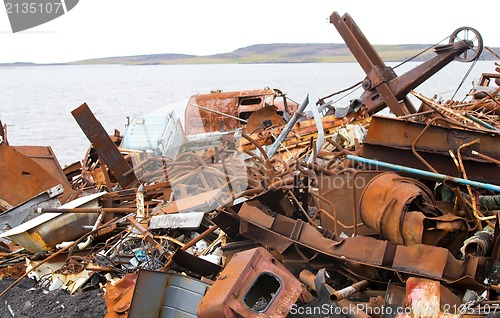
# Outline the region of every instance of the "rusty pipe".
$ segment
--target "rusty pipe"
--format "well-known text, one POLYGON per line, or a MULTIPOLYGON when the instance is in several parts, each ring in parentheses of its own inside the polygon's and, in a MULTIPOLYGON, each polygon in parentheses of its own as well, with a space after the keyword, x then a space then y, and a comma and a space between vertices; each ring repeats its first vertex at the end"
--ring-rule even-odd
MULTIPOLYGON (((242 133, 242 137, 243 137, 248 141, 254 145, 260 152, 261 154, 264 159, 265 164, 264 165, 266 178, 271 179, 267 181, 273 180, 276 176, 274 169, 268 155, 261 145, 250 136, 244 133, 242 133)), ((271 183, 273 182, 269 182, 269 184, 271 183)))
POLYGON ((306 167, 320 173, 322 173, 326 175, 331 176, 335 175, 335 173, 313 162, 308 162, 308 163, 301 161, 300 160, 299 164, 304 167, 306 167))
POLYGON ((462 115, 469 119, 470 119, 475 122, 486 128, 494 131, 499 132, 499 130, 495 127, 489 124, 474 116, 464 111, 463 113, 462 111, 462 115))
POLYGON ((478 152, 474 150, 471 151, 472 154, 490 162, 495 164, 500 165, 500 161, 498 160, 483 154, 478 152))
POLYGON ((330 300, 334 301, 338 301, 343 299, 362 290, 366 288, 369 284, 368 280, 362 280, 340 290, 336 291, 333 292, 330 296, 330 300))
POLYGON ((434 173, 428 171, 392 164, 385 162, 365 158, 356 156, 348 155, 348 159, 359 162, 372 165, 379 167, 382 167, 402 172, 425 177, 430 178, 436 180, 453 182, 459 184, 472 186, 496 192, 500 192, 500 186, 493 184, 486 183, 464 179, 442 174, 434 173))
POLYGON ((316 290, 314 279, 315 281, 315 275, 311 272, 308 270, 302 270, 299 274, 299 280, 310 289, 315 291, 315 288, 316 290))
POLYGON ((127 214, 136 212, 137 208, 72 208, 68 209, 52 208, 37 208, 37 213, 99 213, 103 212, 108 213, 114 213, 127 214))
POLYGON ((426 166, 434 173, 438 173, 438 171, 425 160, 416 150, 416 145, 417 143, 432 124, 435 121, 441 119, 438 117, 431 119, 417 137, 412 144, 411 147, 413 154, 426 166))
MULTIPOLYGON (((343 309, 342 312, 345 312, 347 317, 352 318, 370 318, 370 316, 363 311, 357 306, 346 298, 336 301, 338 306, 343 309)), ((299 275, 299 280, 308 287, 312 290, 316 291, 315 281, 315 277, 316 277, 313 273, 308 270, 302 270, 299 275)), ((330 285, 325 284, 330 294, 330 300, 332 293, 337 292, 330 285)))
MULTIPOLYGON (((478 209, 475 195, 472 192, 470 185, 466 185, 471 200, 473 211, 474 216, 479 220, 482 221, 486 221, 490 226, 494 227, 494 225, 488 220, 492 219, 497 218, 495 216, 485 217, 478 209)), ((468 180, 468 179, 463 162, 461 154, 461 152, 463 149, 472 145, 481 142, 479 141, 481 140, 477 139, 475 140, 470 142, 462 145, 458 148, 457 153, 458 160, 462 171, 463 177, 464 179, 468 180)))

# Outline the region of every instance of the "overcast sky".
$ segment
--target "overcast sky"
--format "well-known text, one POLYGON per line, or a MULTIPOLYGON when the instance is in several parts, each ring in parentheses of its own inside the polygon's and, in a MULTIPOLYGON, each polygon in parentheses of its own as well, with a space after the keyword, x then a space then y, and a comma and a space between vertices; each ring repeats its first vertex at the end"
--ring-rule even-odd
POLYGON ((498 29, 498 0, 475 2, 460 0, 430 0, 408 1, 385 0, 373 1, 336 0, 332 1, 312 0, 307 1, 285 0, 255 0, 251 1, 223 0, 80 0, 77 6, 66 14, 45 24, 16 34, 12 34, 5 9, 0 15, 0 62, 28 61, 41 63, 74 61, 88 58, 163 53, 178 53, 204 55, 229 52, 241 47, 262 43, 344 43, 334 26, 327 21, 332 11, 338 11, 341 15, 347 12, 352 16, 365 35, 372 44, 433 44, 448 36, 458 27, 467 26, 475 28, 482 34, 485 46, 500 47, 500 33, 498 29))

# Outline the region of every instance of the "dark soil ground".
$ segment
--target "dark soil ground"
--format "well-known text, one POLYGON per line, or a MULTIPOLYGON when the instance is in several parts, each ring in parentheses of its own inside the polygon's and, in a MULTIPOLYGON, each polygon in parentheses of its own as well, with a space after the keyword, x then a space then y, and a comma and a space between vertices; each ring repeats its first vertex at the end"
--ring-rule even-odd
MULTIPOLYGON (((99 289, 88 290, 77 295, 71 296, 68 292, 63 290, 49 291, 47 287, 40 287, 33 279, 25 278, 0 298, 0 317, 35 317, 40 318, 51 317, 66 318, 64 317, 100 318, 105 317, 107 310, 103 298, 103 291, 99 289)), ((9 287, 16 279, 4 277, 0 282, 0 293, 9 287)))

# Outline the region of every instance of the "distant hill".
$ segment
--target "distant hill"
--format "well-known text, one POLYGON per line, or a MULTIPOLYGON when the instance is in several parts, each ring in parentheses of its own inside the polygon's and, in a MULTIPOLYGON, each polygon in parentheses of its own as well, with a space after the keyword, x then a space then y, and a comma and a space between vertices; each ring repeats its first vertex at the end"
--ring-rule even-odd
MULTIPOLYGON (((100 58, 78 61, 69 64, 130 64, 137 65, 160 64, 205 64, 228 63, 310 63, 333 62, 354 62, 356 61, 345 44, 300 43, 302 44, 282 43, 284 44, 259 44, 237 49, 233 52, 202 56, 178 54, 161 54, 100 58)), ((419 53, 431 45, 413 44, 415 45, 375 45, 374 47, 385 61, 399 61, 404 60, 419 53)), ((420 60, 428 58, 433 54, 431 50, 418 57, 420 60)))
MULTIPOLYGON (((67 64, 115 64, 138 65, 177 64, 223 64, 231 63, 235 64, 272 63, 322 63, 345 62, 357 62, 345 44, 301 43, 280 43, 278 44, 259 44, 241 48, 232 52, 203 56, 180 54, 158 54, 96 58, 72 62, 67 64)), ((428 44, 407 44, 403 45, 375 45, 373 46, 385 62, 403 61, 415 56, 432 46, 428 44)), ((413 60, 416 61, 426 60, 435 55, 434 50, 430 49, 413 60)), ((499 59, 485 49, 480 59, 491 60, 499 59)), ((0 64, 0 66, 11 66, 36 65, 32 63, 14 63, 10 64, 0 64)), ((496 53, 500 57, 500 48, 491 48, 496 53)))
MULTIPOLYGON (((238 49, 232 52, 205 56, 201 56, 178 54, 161 54, 99 58, 74 62, 69 64, 128 64, 137 65, 160 64, 205 64, 228 63, 311 63, 334 62, 357 62, 345 44, 301 43, 303 44, 289 43, 281 43, 279 44, 258 44, 238 49)), ((373 45, 384 61, 402 61, 408 59, 432 46, 427 44, 406 44, 404 45, 373 45)), ((416 61, 426 60, 434 55, 432 48, 416 58, 416 61)), ((495 60, 496 58, 489 52, 485 50, 482 55, 482 59, 495 60)), ((492 48, 499 56, 500 54, 500 48, 492 48)))
POLYGON ((26 62, 16 62, 14 63, 0 63, 0 67, 10 67, 27 66, 34 66, 38 65, 36 63, 26 62))
POLYGON ((129 56, 117 57, 97 58, 74 62, 68 64, 138 64, 142 65, 155 64, 181 64, 178 62, 188 59, 197 58, 193 55, 177 54, 152 54, 150 55, 145 55, 129 56), (168 63, 173 62, 175 63, 168 63))

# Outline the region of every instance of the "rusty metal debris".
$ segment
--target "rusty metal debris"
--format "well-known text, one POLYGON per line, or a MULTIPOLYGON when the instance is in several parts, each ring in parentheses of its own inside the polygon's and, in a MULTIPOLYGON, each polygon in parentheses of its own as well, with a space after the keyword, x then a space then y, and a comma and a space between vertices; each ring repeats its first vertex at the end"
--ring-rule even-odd
POLYGON ((49 289, 64 288, 75 294, 88 287, 104 288, 109 317, 207 317, 294 317, 309 313, 328 315, 340 312, 349 317, 382 317, 390 309, 399 310, 403 317, 485 316, 500 307, 500 181, 500 102, 499 73, 486 73, 463 101, 441 101, 412 91, 421 83, 453 60, 468 62, 478 59, 482 49, 481 35, 473 28, 461 28, 452 33, 448 44, 435 47, 436 56, 400 76, 383 61, 348 14, 341 16, 335 12, 330 18, 367 75, 361 83, 364 93, 343 106, 323 97, 311 112, 307 111, 308 98, 299 106, 278 89, 231 92, 216 91, 191 97, 186 107, 184 128, 173 112, 146 114, 132 120, 123 136, 117 131, 109 137, 86 103, 71 112, 92 145, 81 161, 61 169, 50 147, 23 147, 8 145, 6 128, 0 124, 0 267, 27 262, 26 276, 48 281, 49 289), (396 117, 373 115, 387 106, 396 117), (422 103, 418 108, 410 102, 409 93, 422 103))

